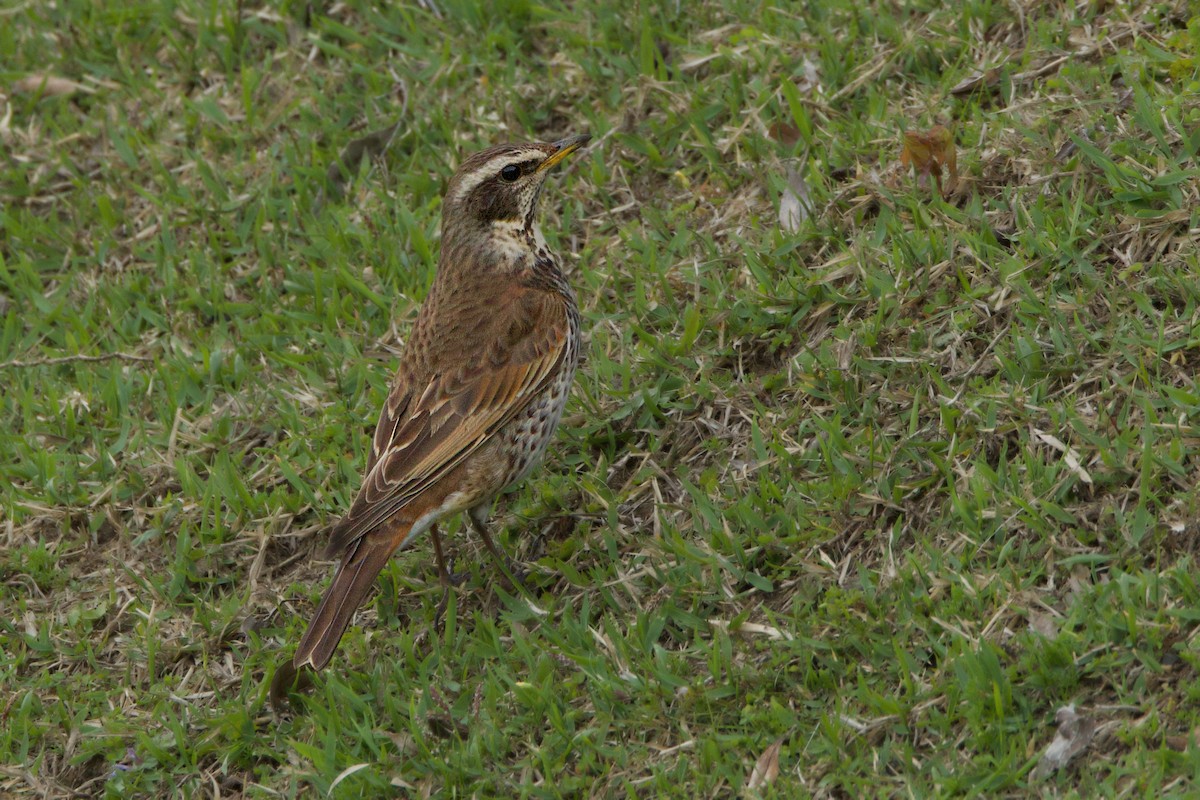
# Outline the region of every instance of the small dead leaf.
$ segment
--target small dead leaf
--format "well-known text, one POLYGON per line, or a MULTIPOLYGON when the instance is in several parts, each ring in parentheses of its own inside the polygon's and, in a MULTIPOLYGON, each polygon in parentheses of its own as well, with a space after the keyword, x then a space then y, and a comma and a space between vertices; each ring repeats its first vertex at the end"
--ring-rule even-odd
POLYGON ((939 191, 945 196, 953 191, 958 181, 956 154, 953 133, 943 125, 936 125, 924 132, 905 132, 900 162, 903 167, 912 166, 920 187, 927 186, 931 175, 939 191), (942 184, 943 169, 948 172, 949 178, 944 188, 942 184))
MULTIPOLYGON (((400 132, 400 122, 406 114, 408 98, 407 86, 402 82, 396 85, 396 93, 401 105, 397 122, 353 140, 346 145, 339 156, 328 168, 326 172, 327 193, 335 199, 340 199, 344 192, 346 184, 356 173, 362 161, 367 158, 375 159, 385 154, 400 132)), ((318 202, 318 207, 324 203, 324 193, 318 202)))
POLYGON ((12 85, 15 92, 37 94, 43 96, 55 96, 68 97, 78 92, 89 93, 94 93, 94 89, 66 78, 44 73, 32 73, 18 80, 12 85))
POLYGON ((767 747, 757 760, 752 770, 746 785, 746 790, 757 790, 773 782, 779 774, 779 758, 782 741, 781 739, 767 747))
POLYGON ((435 713, 429 713, 426 721, 431 732, 440 738, 447 739, 457 736, 466 737, 470 729, 464 724, 452 718, 449 714, 435 713))
POLYGON ((1046 639, 1054 640, 1058 634, 1058 618, 1053 614, 1046 612, 1031 609, 1029 613, 1029 623, 1030 629, 1046 639))
POLYGON ((976 72, 961 81, 950 90, 951 94, 957 96, 970 94, 981 88, 988 90, 994 89, 999 84, 1000 70, 998 66, 987 70, 976 72))
POLYGON ((797 233, 804 221, 808 218, 812 208, 812 203, 808 187, 800 173, 790 167, 787 174, 787 182, 780 197, 779 218, 779 224, 783 231, 790 234, 797 233))
POLYGON ((774 140, 788 147, 793 147, 801 140, 801 131, 796 125, 784 122, 774 122, 768 129, 768 136, 774 140))
POLYGON ((246 616, 239 627, 242 633, 247 634, 260 631, 268 627, 270 623, 270 619, 269 615, 263 614, 252 614, 246 616))
POLYGON ((1086 749, 1091 742, 1096 732, 1096 724, 1091 717, 1078 714, 1073 704, 1059 708, 1055 715, 1058 728, 1054 738, 1043 754, 1034 772, 1034 778, 1041 780, 1048 777, 1086 749))
POLYGON ((1183 735, 1174 735, 1166 736, 1164 742, 1168 748, 1180 752, 1185 752, 1192 746, 1200 747, 1200 728, 1195 728, 1190 733, 1183 735))
POLYGON ((848 371, 853 363, 853 356, 856 350, 856 337, 852 332, 846 339, 839 341, 835 344, 835 352, 838 369, 842 371, 848 371))
POLYGON ((1076 564, 1072 569, 1066 583, 1067 594, 1066 598, 1068 605, 1078 602, 1092 591, 1093 584, 1089 567, 1084 564, 1076 564))
POLYGON ((346 184, 354 175, 365 158, 377 158, 383 155, 391 144, 399 130, 401 124, 398 122, 385 128, 380 129, 350 142, 345 146, 340 155, 327 169, 326 177, 331 197, 340 198, 344 192, 346 184))
POLYGON ((820 70, 816 62, 806 57, 801 64, 800 72, 795 79, 796 87, 803 93, 821 93, 820 70))

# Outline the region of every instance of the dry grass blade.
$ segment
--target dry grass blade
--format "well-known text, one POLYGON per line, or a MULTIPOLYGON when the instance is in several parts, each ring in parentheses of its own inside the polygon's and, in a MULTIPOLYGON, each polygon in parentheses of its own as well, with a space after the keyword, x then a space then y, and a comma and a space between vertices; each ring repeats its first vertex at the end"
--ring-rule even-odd
POLYGON ((1069 469, 1086 484, 1092 484, 1093 480, 1090 474, 1082 465, 1079 453, 1051 434, 1034 428, 1033 433, 1037 438, 1063 454, 1063 458, 1069 469))
POLYGON ((32 73, 14 82, 13 89, 20 93, 39 94, 43 96, 68 97, 78 92, 87 93, 94 93, 94 89, 72 80, 47 73, 32 73))
POLYGON ((344 780, 357 772, 370 766, 370 763, 364 762, 348 767, 341 771, 331 783, 326 796, 333 796, 335 788, 344 780))
POLYGON ((11 368, 25 368, 54 365, 76 362, 102 362, 114 359, 141 362, 152 362, 154 358, 128 353, 114 352, 94 356, 80 354, 56 357, 47 357, 24 360, 12 360, 0 363, 0 370, 11 368))

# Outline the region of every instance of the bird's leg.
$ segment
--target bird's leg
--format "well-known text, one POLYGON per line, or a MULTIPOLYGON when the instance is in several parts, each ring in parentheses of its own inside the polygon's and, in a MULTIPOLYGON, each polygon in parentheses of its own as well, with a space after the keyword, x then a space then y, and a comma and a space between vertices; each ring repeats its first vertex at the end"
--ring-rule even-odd
POLYGON ((430 532, 440 581, 443 586, 443 594, 435 613, 434 626, 439 627, 447 607, 451 588, 460 585, 470 573, 466 572, 456 573, 451 572, 444 557, 439 533, 436 524, 430 528, 430 532))
POLYGON ((528 572, 517 562, 512 559, 495 544, 487 529, 486 520, 488 509, 478 507, 469 511, 468 515, 472 527, 482 539, 485 545, 502 570, 512 583, 514 587, 524 594, 530 594, 523 582, 528 572))
POLYGON ((449 570, 447 561, 444 557, 439 533, 436 524, 429 528, 433 544, 436 563, 439 573, 439 579, 444 586, 458 586, 470 575, 469 571, 454 573, 449 570))

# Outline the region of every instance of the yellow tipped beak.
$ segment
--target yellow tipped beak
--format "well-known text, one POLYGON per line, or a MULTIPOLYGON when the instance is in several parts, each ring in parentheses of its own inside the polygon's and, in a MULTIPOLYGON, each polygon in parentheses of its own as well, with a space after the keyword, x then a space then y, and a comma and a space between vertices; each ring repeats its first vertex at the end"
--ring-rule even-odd
POLYGON ((568 156, 588 143, 591 138, 590 134, 582 134, 555 142, 553 146, 558 149, 537 167, 537 172, 542 172, 553 167, 562 161, 568 156))

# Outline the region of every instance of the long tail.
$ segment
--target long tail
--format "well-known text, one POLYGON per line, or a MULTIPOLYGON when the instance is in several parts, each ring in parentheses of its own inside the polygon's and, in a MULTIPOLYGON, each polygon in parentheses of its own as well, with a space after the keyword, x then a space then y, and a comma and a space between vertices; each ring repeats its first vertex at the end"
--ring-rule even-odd
POLYGON ((391 531, 380 531, 361 538, 351 549, 338 568, 299 644, 292 662, 296 671, 308 665, 319 671, 328 664, 355 612, 365 599, 376 579, 403 537, 390 536, 391 531))
POLYGON ((355 612, 364 600, 375 580, 404 536, 390 536, 388 532, 380 531, 362 538, 351 546, 350 551, 340 564, 292 658, 278 666, 271 685, 270 698, 273 706, 278 709, 283 707, 287 697, 303 667, 308 666, 318 671, 328 664, 355 612))
POLYGON ((312 674, 301 669, 306 666, 318 671, 328 664, 355 612, 365 599, 372 585, 394 551, 410 537, 411 523, 397 520, 388 528, 372 532, 351 543, 298 646, 294 657, 280 664, 277 668, 270 687, 270 701, 277 710, 283 708, 290 690, 295 686, 297 678, 312 674))

